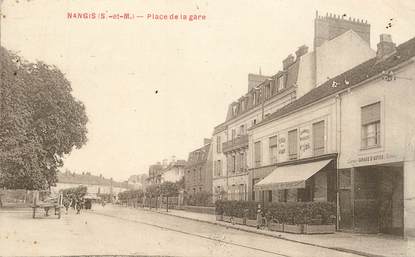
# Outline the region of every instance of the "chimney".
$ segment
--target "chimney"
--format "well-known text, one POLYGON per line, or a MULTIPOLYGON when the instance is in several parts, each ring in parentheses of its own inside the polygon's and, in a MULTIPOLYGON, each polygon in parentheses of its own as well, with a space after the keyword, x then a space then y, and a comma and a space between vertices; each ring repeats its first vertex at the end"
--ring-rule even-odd
POLYGON ((395 53, 396 49, 396 45, 397 44, 393 43, 392 38, 390 34, 381 34, 380 37, 380 41, 377 45, 377 54, 376 52, 377 58, 378 60, 385 59, 391 55, 391 54, 395 53))
POLYGON ((204 138, 203 143, 205 145, 210 144, 211 143, 211 139, 209 138, 204 138))
POLYGON ((283 62, 283 70, 287 70, 289 66, 291 66, 294 62, 294 56, 291 54, 287 56, 288 57, 284 59, 283 62))
POLYGON ((296 53, 296 56, 297 60, 302 56, 306 54, 308 51, 308 47, 306 45, 302 45, 302 47, 301 45, 295 53, 296 53))

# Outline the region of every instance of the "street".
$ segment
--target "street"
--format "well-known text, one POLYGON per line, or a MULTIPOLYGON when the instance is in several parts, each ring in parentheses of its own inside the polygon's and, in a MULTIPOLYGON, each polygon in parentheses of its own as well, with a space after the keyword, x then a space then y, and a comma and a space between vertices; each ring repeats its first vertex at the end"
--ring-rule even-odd
POLYGON ((0 256, 45 256, 68 255, 151 255, 186 256, 302 256, 306 257, 319 256, 357 256, 352 254, 292 242, 227 228, 219 226, 161 214, 140 209, 131 209, 107 205, 105 208, 94 206, 92 211, 85 211, 78 215, 72 210, 59 221, 56 216, 44 217, 32 220, 30 210, 20 211, 13 210, 0 212, 0 256))

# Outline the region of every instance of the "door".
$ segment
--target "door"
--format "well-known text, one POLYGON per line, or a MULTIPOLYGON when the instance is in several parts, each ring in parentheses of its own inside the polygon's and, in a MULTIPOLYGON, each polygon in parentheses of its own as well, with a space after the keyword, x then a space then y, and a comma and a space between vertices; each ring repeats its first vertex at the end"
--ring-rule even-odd
POLYGON ((340 189, 339 192, 339 206, 340 210, 339 225, 340 229, 349 230, 353 229, 353 213, 351 197, 351 190, 349 189, 340 189))

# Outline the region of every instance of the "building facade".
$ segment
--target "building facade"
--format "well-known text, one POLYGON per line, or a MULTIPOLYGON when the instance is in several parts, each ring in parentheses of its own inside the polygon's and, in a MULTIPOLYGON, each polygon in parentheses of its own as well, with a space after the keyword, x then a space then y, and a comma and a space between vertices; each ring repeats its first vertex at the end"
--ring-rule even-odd
POLYGON ((249 131, 250 138, 249 143, 252 149, 250 165, 250 179, 253 199, 264 203, 274 201, 329 201, 337 203, 338 215, 338 229, 348 231, 384 233, 413 236, 415 229, 415 191, 410 185, 415 183, 415 130, 413 126, 415 119, 413 111, 415 106, 412 100, 415 96, 413 81, 415 73, 415 38, 396 47, 389 35, 381 35, 377 48, 376 56, 338 75, 308 92, 289 105, 272 114, 249 131))
POLYGON ((189 153, 189 156, 186 164, 185 171, 185 192, 187 196, 193 195, 199 192, 204 192, 208 194, 212 194, 212 174, 213 176, 212 167, 212 162, 211 160, 212 156, 211 139, 204 139, 204 146, 193 151, 189 153))
POLYGON ((107 179, 102 176, 95 176, 88 172, 79 174, 68 171, 64 172, 58 172, 58 181, 54 187, 50 187, 52 192, 57 193, 61 190, 81 186, 87 186, 87 193, 96 196, 102 194, 111 195, 113 200, 116 200, 118 196, 118 193, 125 191, 129 188, 127 182, 117 182, 112 179, 107 179))
POLYGON ((160 183, 167 182, 172 182, 174 183, 179 181, 184 178, 184 177, 186 162, 185 160, 175 160, 173 159, 162 171, 160 183))
POLYGON ((252 74, 248 75, 248 93, 241 97, 236 101, 230 104, 225 122, 215 127, 213 135, 213 160, 214 164, 213 179, 213 190, 217 199, 224 196, 232 200, 249 200, 255 197, 252 191, 252 182, 249 176, 248 168, 260 167, 264 165, 258 158, 254 158, 255 147, 262 148, 262 146, 252 144, 247 131, 274 113, 283 108, 333 77, 375 56, 375 52, 370 48, 368 40, 370 36, 370 25, 365 22, 357 20, 347 20, 334 15, 327 15, 323 17, 317 14, 315 20, 315 42, 318 42, 314 47, 312 52, 308 52, 308 46, 300 46, 295 53, 295 57, 291 54, 282 61, 282 70, 270 77, 252 74), (333 58, 331 54, 336 54, 338 58, 333 58), (363 39, 360 35, 364 35, 363 39))

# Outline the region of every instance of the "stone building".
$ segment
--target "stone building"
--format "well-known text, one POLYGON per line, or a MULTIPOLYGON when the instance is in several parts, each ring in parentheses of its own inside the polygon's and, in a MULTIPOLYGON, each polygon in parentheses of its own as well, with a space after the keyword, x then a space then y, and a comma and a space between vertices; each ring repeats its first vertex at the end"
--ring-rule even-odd
POLYGON ((197 193, 198 192, 205 192, 211 195, 212 191, 212 163, 211 158, 212 154, 211 141, 210 139, 204 139, 204 145, 201 147, 189 153, 189 156, 185 168, 185 176, 184 174, 185 182, 185 193, 189 196, 197 193))
POLYGON ((249 144, 250 140, 248 130, 268 117, 272 113, 276 112, 325 82, 331 78, 375 56, 375 52, 371 49, 367 40, 370 36, 370 25, 365 22, 354 20, 347 20, 337 16, 329 15, 322 17, 317 14, 315 20, 315 45, 312 52, 308 52, 308 47, 303 45, 298 48, 295 55, 291 54, 282 61, 282 69, 271 76, 267 76, 252 74, 248 74, 248 92, 229 105, 226 121, 214 128, 212 145, 213 177, 213 191, 217 198, 223 195, 232 200, 248 200, 254 197, 249 188, 252 182, 248 176, 248 169, 263 166, 260 162, 253 162, 253 145, 249 144), (364 35, 363 39, 360 35, 364 35))
POLYGON ((415 191, 412 186, 415 181, 415 153, 414 104, 415 90, 413 83, 415 72, 415 38, 396 47, 389 35, 381 35, 375 56, 315 87, 293 102, 277 111, 249 130, 249 146, 252 150, 250 162, 250 185, 252 199, 265 203, 276 201, 329 201, 337 203, 338 215, 338 229, 348 231, 389 233, 408 236, 415 235, 415 191))
POLYGON ((60 190, 70 188, 81 186, 86 186, 88 194, 96 195, 103 194, 112 195, 114 201, 116 200, 119 193, 128 189, 128 182, 118 182, 111 179, 104 178, 102 175, 98 176, 92 174, 88 172, 84 172, 79 174, 68 171, 64 172, 59 172, 57 176, 58 176, 58 181, 54 187, 51 187, 51 191, 54 193, 58 193, 60 190))

